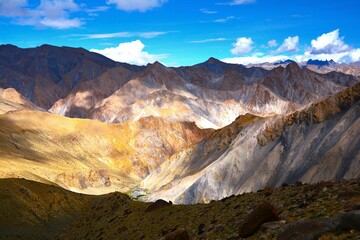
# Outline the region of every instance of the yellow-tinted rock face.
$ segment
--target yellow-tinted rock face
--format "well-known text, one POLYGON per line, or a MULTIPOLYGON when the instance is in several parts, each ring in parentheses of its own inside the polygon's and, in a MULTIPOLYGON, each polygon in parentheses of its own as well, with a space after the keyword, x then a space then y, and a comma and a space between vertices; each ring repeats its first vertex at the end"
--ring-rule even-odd
POLYGON ((0 115, 0 164, 7 167, 0 170, 0 177, 23 177, 43 181, 50 181, 68 189, 76 191, 92 193, 102 193, 116 190, 126 191, 148 174, 167 158, 178 151, 193 144, 209 134, 209 130, 200 130, 192 123, 174 123, 151 117, 134 122, 128 122, 121 124, 107 124, 92 120, 71 119, 48 113, 28 111, 19 111, 0 115))

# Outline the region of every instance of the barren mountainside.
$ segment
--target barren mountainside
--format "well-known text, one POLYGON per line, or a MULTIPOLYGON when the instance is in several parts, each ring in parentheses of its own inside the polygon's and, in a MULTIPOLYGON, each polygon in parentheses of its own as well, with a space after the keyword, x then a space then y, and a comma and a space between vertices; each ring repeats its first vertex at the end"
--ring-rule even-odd
POLYGON ((24 110, 0 114, 0 164, 5 167, 0 169, 0 178, 14 177, 31 179, 43 182, 51 182, 70 190, 96 194, 118 191, 127 192, 133 187, 138 185, 140 181, 170 156, 183 149, 188 147, 197 142, 209 134, 212 130, 200 130, 195 124, 186 122, 180 123, 166 121, 162 119, 151 117, 144 118, 137 121, 118 124, 108 124, 92 120, 74 119, 47 113, 24 110))
POLYGON ((160 198, 178 203, 185 203, 208 202, 213 199, 221 199, 228 196, 261 189, 267 186, 278 187, 285 183, 294 183, 298 181, 309 183, 315 183, 319 181, 337 179, 349 179, 359 177, 360 155, 359 149, 360 119, 360 83, 333 96, 328 97, 301 110, 288 114, 265 118, 261 118, 251 115, 240 116, 235 122, 224 128, 216 131, 193 147, 176 154, 162 164, 159 169, 144 179, 141 186, 150 193, 148 200, 154 200, 160 198))
POLYGON ((60 47, 45 45, 35 48, 21 49, 11 45, 1 45, 0 50, 0 88, 14 88, 27 99, 36 105, 52 112, 70 117, 96 119, 104 122, 115 123, 136 120, 148 116, 159 117, 169 121, 188 121, 195 122, 200 128, 221 128, 231 123, 240 115, 248 113, 264 116, 289 113, 325 96, 332 94, 353 85, 359 81, 358 77, 337 72, 321 74, 300 67, 294 62, 268 70, 258 67, 246 67, 242 65, 228 64, 212 58, 203 63, 192 66, 174 68, 166 67, 157 62, 140 67, 122 63, 117 63, 98 54, 90 52, 80 48, 60 47))

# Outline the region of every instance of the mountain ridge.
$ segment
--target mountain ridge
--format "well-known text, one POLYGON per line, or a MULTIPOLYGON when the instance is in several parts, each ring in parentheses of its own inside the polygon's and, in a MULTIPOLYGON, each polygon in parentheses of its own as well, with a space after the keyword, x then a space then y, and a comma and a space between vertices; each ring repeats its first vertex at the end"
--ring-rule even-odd
POLYGON ((45 45, 30 49, 24 49, 2 45, 0 49, 0 69, 2 73, 0 87, 4 88, 13 87, 26 98, 41 107, 52 112, 70 117, 95 119, 110 123, 114 123, 137 119, 142 116, 153 116, 162 117, 170 121, 194 121, 200 128, 221 128, 231 123, 239 115, 249 113, 265 116, 290 112, 324 96, 334 93, 354 84, 360 80, 356 77, 333 72, 326 75, 319 74, 298 67, 293 63, 284 68, 280 66, 272 70, 268 70, 258 67, 250 67, 234 64, 228 64, 214 58, 210 58, 206 61, 189 67, 167 67, 158 62, 144 66, 135 66, 123 63, 117 63, 98 54, 89 52, 84 49, 45 45), (163 96, 162 91, 168 91, 170 99, 153 102, 154 95, 163 96), (160 105, 166 105, 169 109, 173 109, 171 114, 163 115, 162 111, 153 103, 160 105), (180 107, 184 115, 179 114, 175 107, 180 107), (297 80, 297 84, 288 84, 292 80, 297 80), (14 48, 14 51, 5 50, 14 48))

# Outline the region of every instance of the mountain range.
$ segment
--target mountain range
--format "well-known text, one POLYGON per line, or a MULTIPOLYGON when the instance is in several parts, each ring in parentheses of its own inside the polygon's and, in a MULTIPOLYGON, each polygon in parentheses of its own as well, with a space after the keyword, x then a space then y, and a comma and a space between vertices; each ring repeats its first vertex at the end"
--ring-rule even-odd
POLYGON ((80 48, 60 47, 45 45, 35 48, 23 49, 10 45, 0 45, 0 163, 7 168, 0 169, 0 178, 24 178, 57 185, 76 192, 98 194, 120 191, 143 200, 154 200, 161 198, 177 203, 207 202, 232 195, 299 181, 310 183, 327 180, 359 177, 359 116, 360 78, 356 71, 357 66, 329 62, 311 61, 304 65, 289 61, 275 64, 271 67, 228 64, 214 58, 193 66, 181 67, 167 67, 158 62, 144 66, 137 66, 116 62, 98 54, 80 48))

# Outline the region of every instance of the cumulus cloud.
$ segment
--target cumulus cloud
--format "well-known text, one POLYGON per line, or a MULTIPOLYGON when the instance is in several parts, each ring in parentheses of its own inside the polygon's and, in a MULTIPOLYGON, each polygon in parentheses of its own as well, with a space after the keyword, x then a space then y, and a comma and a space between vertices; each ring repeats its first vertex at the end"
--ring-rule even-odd
POLYGON ((236 43, 233 44, 234 49, 231 49, 231 53, 235 55, 241 55, 247 53, 248 53, 252 50, 252 46, 253 42, 251 38, 242 37, 237 39, 236 43))
MULTIPOLYGON (((289 59, 299 62, 304 62, 310 59, 327 60, 333 60, 336 62, 341 63, 345 62, 347 63, 360 61, 360 48, 353 48, 344 42, 344 37, 340 37, 339 29, 321 35, 311 41, 311 47, 307 48, 300 54, 295 54, 294 52, 298 51, 299 45, 299 37, 297 36, 286 38, 276 51, 270 52, 270 54, 258 53, 260 52, 251 53, 253 42, 250 38, 239 38, 231 51, 234 54, 239 55, 247 53, 251 54, 248 56, 244 56, 224 59, 222 60, 229 63, 247 64, 256 63, 272 62, 289 59), (289 55, 292 51, 293 55, 289 55)), ((276 40, 272 40, 267 43, 267 47, 276 46, 276 40)))
POLYGON ((59 29, 74 28, 79 27, 84 24, 82 20, 78 18, 71 18, 70 15, 73 12, 79 11, 80 7, 72 0, 41 0, 39 6, 30 8, 27 0, 13 0, 11 1, 0 1, 0 16, 8 17, 13 19, 16 24, 25 25, 30 25, 38 27, 46 27, 59 29))
POLYGON ((282 44, 274 53, 289 52, 294 52, 298 51, 299 37, 297 36, 293 36, 295 37, 290 37, 286 38, 282 44))
POLYGON ((350 52, 350 57, 352 61, 352 62, 356 62, 360 61, 360 49, 355 49, 350 52))
POLYGON ((273 40, 268 41, 267 46, 270 47, 276 47, 278 44, 276 40, 275 39, 273 40))
POLYGON ((119 10, 120 9, 126 11, 137 11, 144 12, 146 11, 154 8, 159 7, 164 4, 168 0, 130 0, 107 0, 107 4, 115 4, 119 10))
POLYGON ((98 53, 103 55, 109 58, 119 62, 124 62, 137 65, 145 65, 148 63, 152 63, 158 61, 167 57, 167 54, 151 54, 142 50, 144 50, 145 46, 140 40, 136 40, 136 41, 121 43, 116 47, 105 48, 101 50, 95 49, 91 49, 90 51, 98 53))
POLYGON ((337 29, 329 33, 325 33, 321 35, 311 41, 311 47, 306 50, 303 55, 296 56, 296 61, 306 61, 310 59, 329 60, 333 60, 337 62, 351 62, 360 61, 360 49, 354 49, 344 42, 344 37, 339 35, 341 30, 337 29))
POLYGON ((339 29, 337 29, 333 31, 328 33, 323 34, 310 42, 312 47, 311 52, 313 54, 329 54, 340 53, 348 51, 350 47, 346 44, 343 42, 344 37, 339 37, 339 29))

